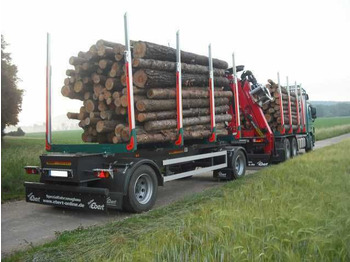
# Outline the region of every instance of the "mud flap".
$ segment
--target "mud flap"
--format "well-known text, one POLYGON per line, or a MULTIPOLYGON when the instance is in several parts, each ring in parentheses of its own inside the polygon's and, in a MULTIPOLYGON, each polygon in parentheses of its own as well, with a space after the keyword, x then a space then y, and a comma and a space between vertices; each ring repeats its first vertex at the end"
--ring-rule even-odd
POLYGON ((100 211, 107 212, 107 200, 109 193, 109 189, 97 188, 83 187, 71 186, 55 185, 51 185, 40 183, 25 182, 26 196, 26 201, 28 202, 62 207, 68 208, 81 209, 93 211, 100 211))

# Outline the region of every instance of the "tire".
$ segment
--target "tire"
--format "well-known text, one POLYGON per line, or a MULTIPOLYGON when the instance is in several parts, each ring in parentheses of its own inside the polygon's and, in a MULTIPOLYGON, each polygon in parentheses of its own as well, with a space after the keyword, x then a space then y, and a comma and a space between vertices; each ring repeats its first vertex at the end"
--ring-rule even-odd
POLYGON ((291 147, 289 139, 284 139, 283 147, 284 149, 284 161, 288 160, 289 158, 290 160, 291 154, 291 147))
POLYGON ((298 148, 298 146, 297 141, 295 137, 292 137, 290 141, 291 147, 291 157, 293 158, 297 156, 298 148))
POLYGON ((238 179, 244 176, 246 171, 246 159, 245 155, 242 150, 239 150, 234 153, 234 154, 231 161, 231 166, 233 170, 233 177, 234 179, 238 179))
POLYGON ((308 136, 307 139, 307 145, 305 149, 306 152, 314 151, 313 150, 314 145, 312 136, 308 136))
POLYGON ((144 212, 150 210, 153 206, 156 200, 157 196, 158 182, 157 177, 155 171, 151 167, 146 165, 142 165, 135 170, 131 176, 128 186, 127 194, 124 198, 123 205, 123 209, 130 212, 139 213, 144 212))

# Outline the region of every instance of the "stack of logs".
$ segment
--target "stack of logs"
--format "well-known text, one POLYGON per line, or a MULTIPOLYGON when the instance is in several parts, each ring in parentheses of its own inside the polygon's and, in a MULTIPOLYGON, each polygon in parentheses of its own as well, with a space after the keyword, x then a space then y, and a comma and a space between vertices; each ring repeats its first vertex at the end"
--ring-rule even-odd
MULTIPOLYGON (((67 113, 67 118, 80 120, 79 125, 83 129, 82 140, 86 142, 111 143, 126 143, 130 140, 127 113, 128 101, 126 85, 124 54, 125 48, 122 44, 99 40, 88 52, 79 52, 78 57, 71 57, 69 63, 75 67, 66 71, 67 77, 61 91, 62 95, 69 98, 84 101, 79 113, 67 113)), ((142 41, 132 41, 133 90, 134 94, 137 141, 140 144, 173 141, 177 139, 176 88, 176 50, 172 48, 142 41)), ((184 139, 198 139, 210 136, 210 120, 208 82, 209 71, 208 66, 208 57, 182 51, 181 57, 183 96, 183 115, 184 139)), ((214 73, 215 95, 216 130, 218 135, 227 135, 228 131, 225 127, 225 122, 231 120, 231 115, 227 113, 233 93, 229 90, 229 81, 225 76, 225 70, 229 65, 224 61, 213 58, 214 73)))
MULTIPOLYGON (((266 119, 272 129, 275 130, 281 131, 283 128, 281 124, 282 123, 280 107, 280 94, 278 88, 278 84, 274 83, 272 80, 268 80, 269 83, 265 86, 270 90, 271 95, 274 99, 274 101, 264 104, 262 108, 266 119)), ((289 116, 288 97, 288 93, 286 88, 281 86, 282 96, 282 101, 284 117, 284 123, 289 126, 290 122, 289 116)), ((296 95, 294 92, 290 92, 291 112, 293 129, 297 129, 297 104, 296 95)))

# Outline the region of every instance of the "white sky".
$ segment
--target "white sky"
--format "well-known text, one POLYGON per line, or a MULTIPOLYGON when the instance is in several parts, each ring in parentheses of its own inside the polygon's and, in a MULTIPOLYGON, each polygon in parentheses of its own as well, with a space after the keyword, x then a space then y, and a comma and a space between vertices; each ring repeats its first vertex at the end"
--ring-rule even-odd
POLYGON ((60 115, 70 111, 78 111, 81 102, 72 103, 69 99, 61 97, 60 91, 65 77, 65 70, 70 67, 68 61, 70 56, 75 55, 80 51, 87 51, 90 46, 100 39, 124 43, 123 14, 128 11, 130 27, 130 40, 144 40, 161 44, 175 46, 176 31, 180 28, 182 49, 201 54, 207 54, 207 46, 211 42, 213 56, 227 61, 232 64, 231 55, 234 50, 236 57, 236 63, 245 65, 247 69, 252 70, 260 83, 265 83, 268 78, 276 79, 276 72, 280 72, 283 85, 288 74, 290 83, 299 82, 308 92, 311 100, 350 101, 350 0, 319 1, 314 0, 274 1, 269 0, 231 1, 140 1, 133 0, 119 1, 62 0, 58 1, 30 0, 1 0, 1 32, 10 45, 7 50, 12 53, 13 62, 18 66, 19 76, 22 80, 19 85, 25 92, 19 125, 28 125, 45 121, 45 74, 46 52, 46 32, 50 32, 52 40, 52 61, 53 115, 60 115))

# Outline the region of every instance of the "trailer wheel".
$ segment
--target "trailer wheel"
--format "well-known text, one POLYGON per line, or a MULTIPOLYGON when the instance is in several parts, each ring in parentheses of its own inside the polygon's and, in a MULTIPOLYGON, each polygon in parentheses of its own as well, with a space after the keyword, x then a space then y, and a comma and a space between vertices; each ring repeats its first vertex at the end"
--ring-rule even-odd
POLYGON ((123 204, 123 208, 128 211, 138 213, 150 210, 153 206, 156 200, 157 194, 158 185, 158 181, 154 170, 150 167, 146 165, 142 165, 135 170, 131 176, 128 187, 127 195, 124 198, 123 204))
POLYGON ((296 156, 297 156, 298 147, 296 138, 294 137, 292 137, 291 140, 290 145, 291 143, 291 156, 292 158, 296 156))
POLYGON ((289 139, 284 139, 284 144, 283 142, 284 147, 284 151, 285 155, 284 161, 288 160, 289 158, 290 160, 291 154, 291 147, 289 139))
POLYGON ((231 166, 233 169, 233 178, 236 179, 243 177, 245 175, 246 167, 246 159, 245 155, 242 150, 239 150, 235 152, 232 158, 231 166))

